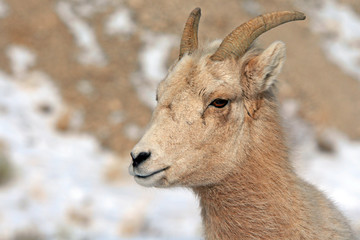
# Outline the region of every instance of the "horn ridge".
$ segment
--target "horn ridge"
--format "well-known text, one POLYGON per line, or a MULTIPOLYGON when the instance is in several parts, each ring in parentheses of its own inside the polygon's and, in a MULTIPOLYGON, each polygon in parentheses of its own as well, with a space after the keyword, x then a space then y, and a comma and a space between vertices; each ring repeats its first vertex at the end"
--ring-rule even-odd
POLYGON ((201 15, 201 9, 199 8, 195 8, 190 14, 185 25, 183 33, 181 40, 180 47, 179 59, 181 59, 184 54, 187 53, 191 54, 194 51, 198 48, 198 28, 199 22, 201 15))
POLYGON ((211 57, 211 60, 216 61, 222 61, 227 58, 231 56, 236 57, 241 57, 247 50, 251 45, 253 41, 263 33, 282 24, 292 21, 303 20, 307 17, 303 13, 296 11, 281 11, 279 12, 274 12, 261 15, 252 19, 245 23, 244 23, 231 32, 228 36, 226 36, 217 50, 211 57))

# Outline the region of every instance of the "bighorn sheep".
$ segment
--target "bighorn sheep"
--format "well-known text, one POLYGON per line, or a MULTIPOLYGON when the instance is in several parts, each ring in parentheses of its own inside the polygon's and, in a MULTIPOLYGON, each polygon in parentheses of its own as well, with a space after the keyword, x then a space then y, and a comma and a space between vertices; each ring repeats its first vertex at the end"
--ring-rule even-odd
POLYGON ((251 43, 262 33, 286 22, 305 19, 304 13, 285 11, 261 15, 239 26, 220 43, 214 42, 203 48, 198 47, 197 33, 200 16, 200 8, 195 8, 187 20, 181 41, 179 58, 169 71, 168 75, 159 85, 157 91, 157 106, 154 111, 150 125, 147 131, 131 152, 132 162, 128 170, 134 177, 136 182, 144 186, 165 187, 184 186, 192 189, 199 198, 206 239, 268 239, 356 239, 344 217, 326 197, 313 186, 305 182, 296 175, 289 162, 288 153, 279 119, 277 103, 274 91, 274 82, 282 67, 285 57, 285 45, 281 42, 274 42, 264 52, 254 48, 251 43))

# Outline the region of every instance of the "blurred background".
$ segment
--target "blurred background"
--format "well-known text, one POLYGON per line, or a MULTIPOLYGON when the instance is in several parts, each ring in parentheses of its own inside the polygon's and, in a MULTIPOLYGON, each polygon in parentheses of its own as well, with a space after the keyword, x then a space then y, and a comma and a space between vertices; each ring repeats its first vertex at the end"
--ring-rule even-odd
POLYGON ((257 42, 265 48, 275 40, 284 41, 287 47, 287 60, 279 80, 279 95, 283 120, 291 150, 291 158, 299 174, 322 189, 339 207, 350 220, 353 227, 360 237, 360 4, 358 0, 294 0, 290 1, 272 0, 230 0, 224 1, 206 0, 153 0, 0 0, 0 240, 91 239, 111 240, 122 239, 203 239, 197 200, 190 191, 183 189, 160 190, 143 188, 137 185, 127 173, 130 150, 143 133, 155 104, 155 91, 157 83, 165 76, 168 66, 177 58, 180 38, 186 19, 193 8, 202 7, 202 15, 199 30, 199 39, 202 44, 218 38, 222 39, 236 27, 250 18, 269 11, 297 9, 307 15, 306 21, 285 24, 261 36, 257 42))

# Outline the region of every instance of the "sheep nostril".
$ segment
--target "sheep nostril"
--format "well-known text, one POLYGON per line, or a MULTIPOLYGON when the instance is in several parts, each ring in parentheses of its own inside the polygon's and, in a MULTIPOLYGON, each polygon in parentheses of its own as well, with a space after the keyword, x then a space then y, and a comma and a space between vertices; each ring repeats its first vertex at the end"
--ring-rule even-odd
POLYGON ((143 162, 147 160, 151 155, 151 152, 140 152, 136 157, 135 154, 131 152, 131 154, 130 154, 132 158, 133 164, 132 162, 133 167, 137 167, 139 165, 143 162))

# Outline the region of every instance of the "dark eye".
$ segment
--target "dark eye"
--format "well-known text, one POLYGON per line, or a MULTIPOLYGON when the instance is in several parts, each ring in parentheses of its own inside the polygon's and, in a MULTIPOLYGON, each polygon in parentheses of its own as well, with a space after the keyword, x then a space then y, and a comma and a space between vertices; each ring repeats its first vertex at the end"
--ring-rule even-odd
POLYGON ((217 108, 221 108, 225 107, 228 103, 230 101, 223 99, 216 99, 212 101, 210 105, 211 105, 217 108))

